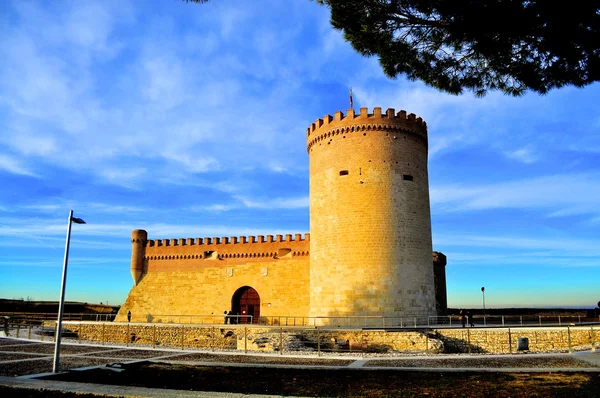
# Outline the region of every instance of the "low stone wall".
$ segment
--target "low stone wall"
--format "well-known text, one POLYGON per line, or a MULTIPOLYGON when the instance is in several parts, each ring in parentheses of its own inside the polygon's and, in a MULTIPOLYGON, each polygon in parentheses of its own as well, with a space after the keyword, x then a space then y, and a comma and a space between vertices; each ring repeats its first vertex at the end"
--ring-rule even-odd
POLYGON ((184 325, 136 324, 118 323, 64 323, 63 329, 77 334, 80 340, 85 341, 118 343, 123 344, 174 347, 208 349, 236 349, 237 334, 234 330, 215 327, 200 327, 184 325))
POLYGON ((562 351, 567 351, 577 348, 592 348, 592 342, 596 347, 600 347, 600 327, 545 327, 541 328, 504 328, 498 329, 494 328, 486 329, 469 328, 459 329, 442 329, 435 331, 444 344, 444 352, 503 353, 517 352, 519 338, 528 338, 529 352, 562 351))
MULTIPOLYGON (((160 324, 77 322, 64 322, 63 329, 77 336, 81 341, 108 342, 123 344, 208 349, 273 352, 290 351, 390 353, 509 353, 517 351, 519 338, 528 338, 529 352, 564 351, 600 347, 600 326, 524 328, 475 328, 420 330, 332 330, 308 328, 290 328, 243 326, 207 326, 160 324)), ((52 327, 51 322, 47 322, 45 327, 52 327)))

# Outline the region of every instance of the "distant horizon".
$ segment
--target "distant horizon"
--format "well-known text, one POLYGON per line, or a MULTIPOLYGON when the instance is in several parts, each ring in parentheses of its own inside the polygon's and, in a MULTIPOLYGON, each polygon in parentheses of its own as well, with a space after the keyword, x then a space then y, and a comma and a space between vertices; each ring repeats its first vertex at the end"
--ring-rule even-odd
MULTIPOLYGON (((532 306, 524 307, 520 306, 496 307, 487 307, 486 305, 486 309, 492 309, 496 310, 499 309, 583 309, 588 310, 598 308, 595 306, 584 306, 586 305, 578 306, 532 306)), ((29 300, 20 298, 0 298, 0 300, 20 301, 29 302, 58 303, 58 300, 37 300, 33 299, 29 300)), ((74 301, 70 300, 66 302, 72 303, 85 304, 100 305, 104 305, 114 307, 120 306, 123 304, 112 305, 114 304, 108 304, 104 302, 100 303, 93 302, 87 301, 74 301)), ((484 309, 480 306, 448 306, 448 309, 484 309)))

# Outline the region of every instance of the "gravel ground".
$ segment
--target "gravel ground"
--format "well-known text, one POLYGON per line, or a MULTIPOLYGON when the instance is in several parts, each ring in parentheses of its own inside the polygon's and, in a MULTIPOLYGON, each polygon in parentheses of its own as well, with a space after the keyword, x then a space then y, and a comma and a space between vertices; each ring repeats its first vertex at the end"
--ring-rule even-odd
POLYGON ((364 367, 382 366, 380 367, 409 367, 456 368, 595 368, 593 364, 570 357, 562 356, 550 356, 548 357, 535 357, 487 358, 475 357, 465 358, 425 359, 369 360, 364 367))
POLYGON ((8 339, 2 339, 4 338, 0 339, 0 346, 12 345, 19 344, 19 345, 23 344, 35 344, 36 342, 25 341, 8 339))
POLYGON ((115 350, 107 352, 93 354, 94 357, 124 358, 139 359, 151 358, 166 355, 174 354, 173 352, 157 351, 140 350, 126 349, 121 350, 115 350))
POLYGON ((251 363, 274 364, 301 365, 343 366, 345 366, 355 361, 352 360, 323 359, 311 358, 297 358, 258 356, 232 355, 193 354, 183 354, 183 355, 171 357, 167 360, 180 361, 219 362, 236 363, 251 363))
POLYGON ((41 356, 34 354, 11 353, 1 353, 0 351, 0 361, 6 361, 24 359, 36 358, 40 358, 41 356))
MULTIPOLYGON (((11 377, 23 375, 27 375, 52 372, 53 360, 51 359, 38 359, 40 360, 16 362, 5 364, 0 364, 0 376, 11 376, 11 377)), ((111 362, 105 359, 83 358, 75 358, 61 357, 60 364, 61 370, 65 370, 87 366, 104 365, 111 362)))
MULTIPOLYGON (((53 354, 55 349, 54 344, 46 343, 40 343, 36 344, 2 347, 0 351, 5 352, 29 352, 36 353, 53 354)), ((61 343, 61 353, 70 354, 92 352, 108 350, 114 349, 114 347, 85 346, 62 345, 61 343)))

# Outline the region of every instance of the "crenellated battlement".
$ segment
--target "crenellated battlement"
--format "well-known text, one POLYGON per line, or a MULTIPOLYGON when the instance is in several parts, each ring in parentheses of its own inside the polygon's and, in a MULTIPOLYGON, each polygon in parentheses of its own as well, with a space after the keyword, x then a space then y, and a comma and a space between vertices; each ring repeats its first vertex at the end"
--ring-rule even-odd
POLYGON ((427 124, 422 118, 418 117, 413 113, 407 114, 406 110, 401 110, 396 113, 395 108, 388 108, 384 114, 381 107, 374 107, 372 113, 369 113, 368 108, 360 108, 360 112, 357 115, 353 109, 348 109, 345 116, 341 111, 335 112, 333 116, 329 115, 325 115, 322 119, 318 119, 307 128, 307 149, 309 153, 312 146, 320 141, 336 135, 356 132, 377 131, 396 132, 413 135, 427 142, 427 124))
POLYGON ((307 256, 309 252, 310 240, 310 234, 288 234, 229 237, 184 238, 148 240, 143 241, 144 248, 143 259, 148 260, 190 260, 201 259, 205 260, 248 259, 278 259, 307 256))
POLYGON ((303 234, 286 234, 285 236, 281 234, 275 235, 267 235, 232 237, 215 237, 193 238, 157 239, 159 240, 145 240, 145 247, 191 246, 208 246, 221 245, 230 246, 266 243, 266 244, 277 243, 296 243, 310 240, 310 233, 303 234))

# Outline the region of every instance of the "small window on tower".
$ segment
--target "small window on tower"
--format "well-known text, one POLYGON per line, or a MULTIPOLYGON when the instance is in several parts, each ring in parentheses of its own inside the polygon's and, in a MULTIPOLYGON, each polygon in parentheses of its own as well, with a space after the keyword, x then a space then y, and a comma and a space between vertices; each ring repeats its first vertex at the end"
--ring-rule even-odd
POLYGON ((408 181, 413 181, 413 176, 411 175, 403 175, 403 180, 408 181))
POLYGON ((348 170, 341 170, 339 173, 340 176, 347 175, 349 174, 348 170))

